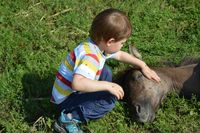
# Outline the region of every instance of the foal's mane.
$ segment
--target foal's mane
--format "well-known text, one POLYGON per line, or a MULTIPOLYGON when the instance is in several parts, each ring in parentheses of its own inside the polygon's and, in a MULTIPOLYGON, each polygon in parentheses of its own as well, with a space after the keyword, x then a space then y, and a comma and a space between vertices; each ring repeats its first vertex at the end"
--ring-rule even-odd
POLYGON ((194 64, 198 64, 200 61, 200 57, 186 57, 180 62, 182 63, 178 66, 184 66, 194 64))

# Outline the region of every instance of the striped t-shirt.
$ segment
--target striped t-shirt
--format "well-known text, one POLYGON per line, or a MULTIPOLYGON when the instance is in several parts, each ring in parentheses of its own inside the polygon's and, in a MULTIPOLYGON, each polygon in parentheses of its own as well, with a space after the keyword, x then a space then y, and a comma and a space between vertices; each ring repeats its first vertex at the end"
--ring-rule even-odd
POLYGON ((52 97, 51 101, 57 104, 61 103, 63 101, 73 92, 75 92, 71 86, 71 83, 73 79, 73 75, 75 74, 79 74, 87 78, 94 80, 98 80, 105 63, 106 59, 114 57, 115 54, 111 54, 107 55, 103 54, 100 50, 97 45, 92 42, 91 39, 87 39, 89 40, 80 44, 71 52, 70 52, 62 62, 56 75, 56 78, 53 87, 52 93, 52 97))

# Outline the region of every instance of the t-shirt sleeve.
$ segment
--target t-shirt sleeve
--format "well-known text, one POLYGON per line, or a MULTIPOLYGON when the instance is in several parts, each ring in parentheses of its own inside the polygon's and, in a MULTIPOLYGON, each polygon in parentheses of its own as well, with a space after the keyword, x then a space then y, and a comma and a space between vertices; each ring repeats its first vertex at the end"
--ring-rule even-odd
POLYGON ((77 59, 76 60, 74 70, 74 74, 79 74, 87 78, 91 79, 95 79, 95 77, 99 67, 99 63, 97 59, 93 57, 95 57, 95 55, 90 54, 88 55, 83 55, 81 58, 77 59))
POLYGON ((116 51, 115 53, 111 54, 107 54, 106 57, 106 59, 115 58, 115 57, 117 53, 116 51))

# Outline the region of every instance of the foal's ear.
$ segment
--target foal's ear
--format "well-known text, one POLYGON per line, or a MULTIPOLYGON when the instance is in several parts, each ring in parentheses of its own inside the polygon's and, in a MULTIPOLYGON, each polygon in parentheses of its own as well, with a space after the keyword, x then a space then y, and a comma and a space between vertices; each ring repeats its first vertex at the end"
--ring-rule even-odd
POLYGON ((133 45, 129 45, 129 53, 139 59, 142 60, 142 56, 141 55, 138 51, 136 47, 133 45))

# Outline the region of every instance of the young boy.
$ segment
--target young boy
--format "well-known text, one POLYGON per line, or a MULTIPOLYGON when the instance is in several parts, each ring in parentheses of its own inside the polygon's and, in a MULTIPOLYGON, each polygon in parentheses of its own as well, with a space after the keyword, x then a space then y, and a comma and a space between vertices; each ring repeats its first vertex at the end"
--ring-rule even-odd
POLYGON ((61 64, 58 71, 53 88, 52 93, 52 97, 51 101, 57 104, 59 110, 61 114, 58 120, 54 126, 55 130, 59 132, 64 132, 77 133, 83 131, 78 127, 78 123, 86 122, 92 119, 97 119, 103 117, 106 113, 110 111, 114 108, 116 100, 123 99, 124 93, 122 87, 115 83, 112 83, 112 74, 110 70, 105 64, 105 61, 109 58, 114 58, 114 59, 140 67, 144 75, 149 79, 159 82, 160 80, 156 73, 152 70, 142 61, 127 53, 120 50, 128 38, 131 34, 131 25, 126 15, 122 12, 116 9, 106 9, 97 15, 93 21, 90 31, 90 38, 85 42, 81 43, 70 53, 66 57, 61 64))

